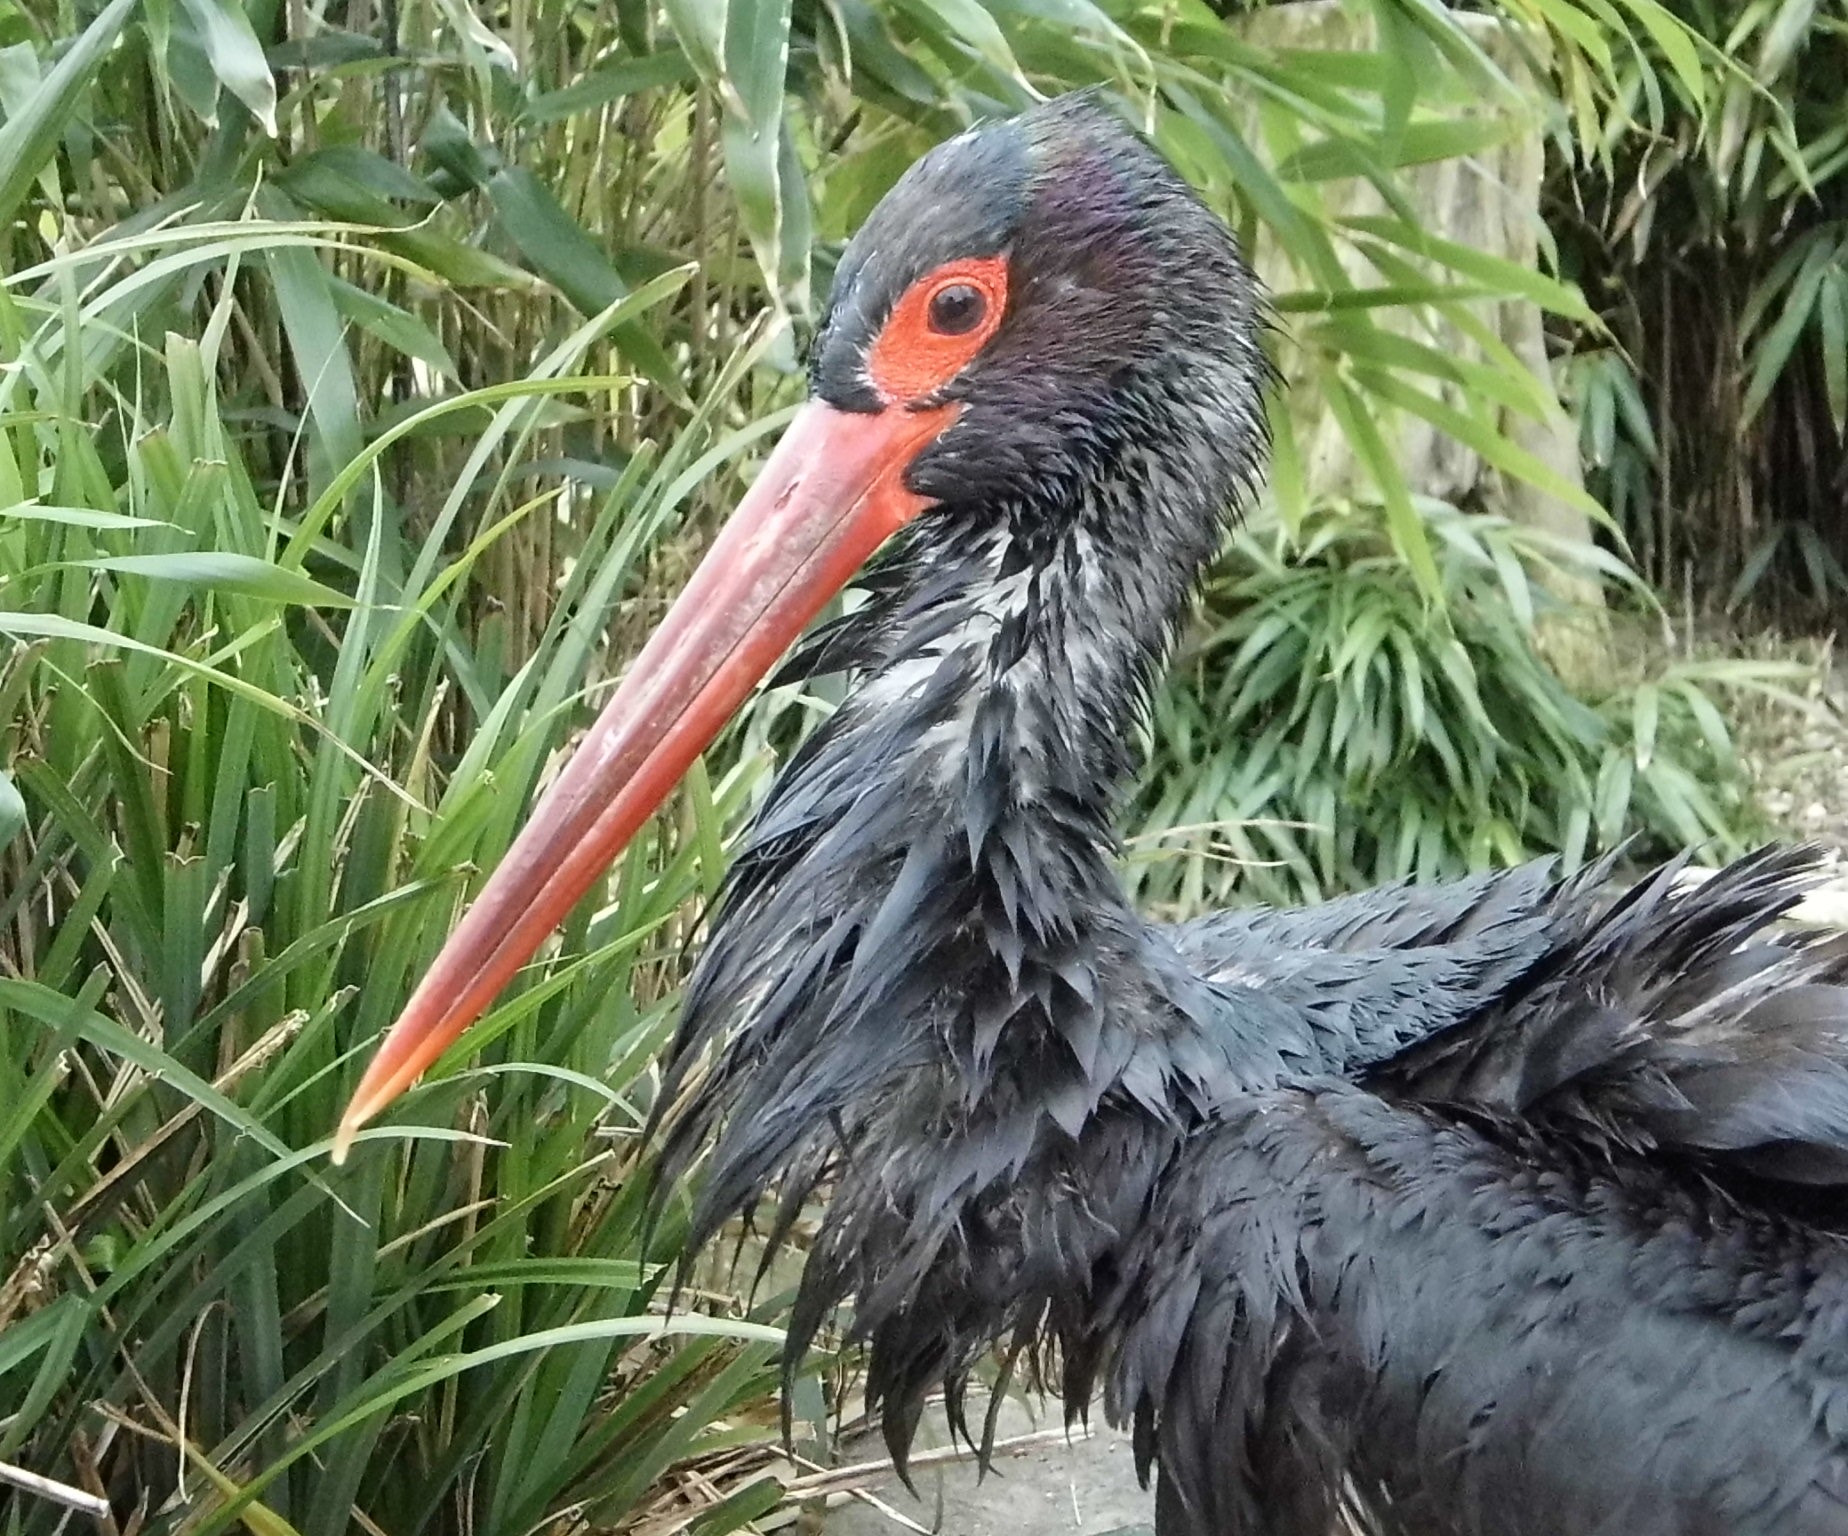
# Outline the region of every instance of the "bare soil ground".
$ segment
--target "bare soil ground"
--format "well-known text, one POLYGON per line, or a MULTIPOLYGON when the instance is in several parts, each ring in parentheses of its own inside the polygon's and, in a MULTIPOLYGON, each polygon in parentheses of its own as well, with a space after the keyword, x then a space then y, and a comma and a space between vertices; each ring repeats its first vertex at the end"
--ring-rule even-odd
MULTIPOLYGON (((972 1458, 932 1462, 932 1451, 948 1445, 941 1414, 927 1414, 914 1472, 916 1498, 891 1474, 829 1514, 825 1536, 896 1536, 903 1531, 941 1532, 943 1536, 1153 1536, 1153 1495, 1137 1486, 1130 1440, 1099 1421, 1066 1434, 1057 1408, 1011 1400, 1001 1410, 993 1469, 982 1479, 972 1458)), ((884 1450, 876 1433, 842 1447, 842 1460, 878 1459, 884 1450)), ((976 1421, 981 1405, 971 1404, 971 1421, 976 1421)))
POLYGON ((1741 757, 1761 807, 1778 832, 1785 837, 1821 842, 1848 856, 1848 657, 1827 640, 1782 641, 1761 639, 1742 647, 1757 658, 1798 661, 1811 669, 1813 679, 1801 689, 1811 708, 1802 711, 1744 694, 1732 700, 1730 709, 1741 757))

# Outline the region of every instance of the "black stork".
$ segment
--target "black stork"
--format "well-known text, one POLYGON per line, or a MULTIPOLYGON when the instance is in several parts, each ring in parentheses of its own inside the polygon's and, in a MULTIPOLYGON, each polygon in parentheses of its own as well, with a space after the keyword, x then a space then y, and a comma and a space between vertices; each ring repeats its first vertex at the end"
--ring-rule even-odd
POLYGON ((835 1305, 852 1301, 893 1453, 903 1463, 927 1393, 942 1384, 958 1427, 970 1369, 988 1350, 1054 1362, 1066 1406, 1132 1423, 1164 1536, 1325 1536, 1334 1525, 1413 1536, 1848 1534, 1848 941, 1784 941, 1772 929, 1814 876, 1808 854, 1758 854, 1685 894, 1667 869, 1606 902, 1603 869, 1561 880, 1540 865, 1429 888, 1399 886, 1301 911, 1226 912, 1174 927, 1139 917, 1118 884, 1112 826, 1138 719, 1200 575, 1263 460, 1261 304, 1228 231, 1147 146, 1093 99, 1064 100, 958 136, 915 164, 847 248, 812 360, 812 395, 689 585, 423 982, 369 1069, 341 1126, 341 1147, 462 1033, 600 874, 763 675, 875 551, 864 605, 816 632, 791 667, 852 670, 858 686, 784 768, 731 869, 667 1067, 669 1176, 711 1148, 693 1225, 699 1238, 775 1193, 778 1239, 809 1195, 826 1195, 789 1332, 793 1362, 835 1305))

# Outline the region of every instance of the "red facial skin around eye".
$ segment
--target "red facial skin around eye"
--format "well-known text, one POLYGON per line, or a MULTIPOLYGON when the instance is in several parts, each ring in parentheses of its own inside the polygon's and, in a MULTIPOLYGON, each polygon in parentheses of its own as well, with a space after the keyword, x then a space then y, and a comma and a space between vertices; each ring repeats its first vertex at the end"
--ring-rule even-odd
POLYGON ((1005 312, 1009 273, 1005 255, 951 261, 920 278, 899 299, 868 354, 867 369, 873 385, 888 403, 910 402, 948 384, 977 354, 999 327, 1005 312), (959 284, 977 289, 987 301, 982 320, 965 334, 947 335, 934 331, 928 322, 931 299, 942 290, 959 284))

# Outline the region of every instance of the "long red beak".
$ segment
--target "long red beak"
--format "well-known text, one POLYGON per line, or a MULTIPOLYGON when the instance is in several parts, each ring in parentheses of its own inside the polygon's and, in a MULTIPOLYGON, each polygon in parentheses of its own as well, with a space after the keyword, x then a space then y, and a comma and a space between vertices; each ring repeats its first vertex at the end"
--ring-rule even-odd
POLYGON ((959 407, 850 413, 812 401, 799 414, 674 606, 446 944, 371 1062, 337 1129, 333 1157, 342 1162, 357 1130, 409 1087, 484 1010, 617 856, 782 653, 878 547, 930 503, 904 487, 904 473, 923 447, 947 429, 959 407))

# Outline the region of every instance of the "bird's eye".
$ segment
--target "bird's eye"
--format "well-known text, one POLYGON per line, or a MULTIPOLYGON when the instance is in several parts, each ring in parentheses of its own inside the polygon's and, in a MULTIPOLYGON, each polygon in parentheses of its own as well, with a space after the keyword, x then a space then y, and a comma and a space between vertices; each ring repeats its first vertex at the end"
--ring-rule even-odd
POLYGON ((952 283, 936 290, 928 304, 928 323, 931 330, 939 335, 954 336, 966 335, 980 326, 987 313, 987 299, 979 289, 967 283, 952 283))
POLYGON ((981 351, 1002 324, 1008 297, 1008 257, 999 255, 951 260, 915 280, 897 299, 868 350, 865 363, 869 380, 885 402, 914 401, 948 385, 981 351))

